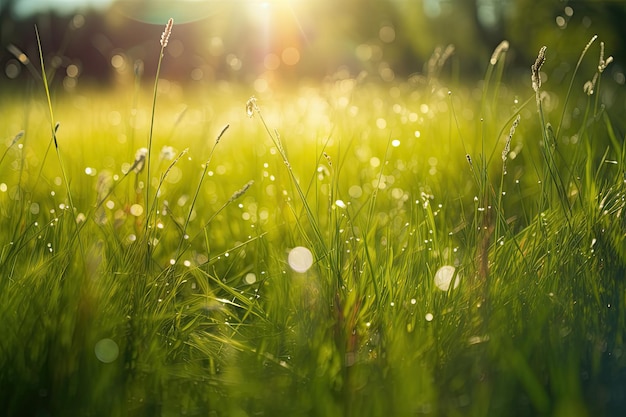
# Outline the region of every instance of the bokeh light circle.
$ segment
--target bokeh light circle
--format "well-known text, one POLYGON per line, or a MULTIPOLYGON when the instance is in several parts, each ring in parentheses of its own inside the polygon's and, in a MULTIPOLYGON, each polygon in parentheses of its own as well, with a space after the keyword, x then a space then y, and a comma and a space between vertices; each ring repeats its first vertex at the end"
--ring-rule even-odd
MULTIPOLYGON (((448 291, 452 282, 452 280, 455 275, 455 267, 450 265, 445 265, 439 268, 435 274, 434 280, 435 284, 440 290, 444 291, 448 291)), ((459 277, 457 273, 456 275, 453 287, 455 290, 459 284, 459 277)))
POLYGON ((299 246, 292 249, 289 253, 288 258, 288 262, 291 268, 295 271, 301 273, 305 272, 312 266, 313 262, 313 256, 310 250, 301 246, 299 246))
POLYGON ((116 342, 109 338, 105 338, 97 342, 94 349, 95 354, 98 359, 99 360, 104 363, 110 363, 116 360, 119 355, 119 348, 116 342))

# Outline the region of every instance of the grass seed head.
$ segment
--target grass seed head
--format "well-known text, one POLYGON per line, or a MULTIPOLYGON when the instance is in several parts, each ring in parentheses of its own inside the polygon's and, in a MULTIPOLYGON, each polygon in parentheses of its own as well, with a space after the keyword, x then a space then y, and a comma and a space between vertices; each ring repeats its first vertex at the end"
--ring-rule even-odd
POLYGON ((254 180, 250 180, 249 182, 245 184, 242 188, 233 193, 233 194, 229 200, 229 202, 235 201, 236 200, 248 191, 249 188, 254 184, 254 180))
POLYGON ((546 46, 542 46, 538 54, 537 58, 535 62, 531 67, 531 75, 532 87, 535 92, 538 93, 541 86, 540 70, 545 61, 545 52, 547 48, 546 46))
POLYGON ((231 126, 228 124, 226 124, 220 132, 216 139, 216 140, 215 144, 217 145, 221 139, 222 137, 229 128, 231 126))
POLYGON ((495 49, 490 59, 490 63, 491 65, 495 65, 499 59, 502 54, 508 51, 509 47, 509 42, 505 40, 503 40, 495 49))
POLYGON ((24 135, 24 130, 21 130, 15 135, 10 145, 11 146, 15 145, 24 135))
POLYGON ((148 149, 144 147, 142 147, 136 151, 135 158, 135 160, 131 168, 131 170, 135 171, 138 175, 143 169, 145 165, 146 158, 148 153, 148 149))
POLYGON ((330 156, 325 152, 323 152, 323 155, 327 162, 329 167, 332 167, 332 161, 330 156))
POLYGON ((595 86, 598 78, 598 72, 596 72, 591 80, 590 80, 586 82, 585 83, 583 87, 583 91, 589 96, 593 95, 595 90, 595 86))
POLYGON ((163 161, 168 160, 173 160, 177 153, 175 149, 171 146, 163 146, 161 150, 159 155, 159 159, 163 161))
POLYGON ((606 68, 613 60, 612 56, 607 57, 605 61, 604 56, 604 42, 600 42, 600 55, 598 67, 598 72, 601 74, 606 68))
POLYGON ((252 118, 254 114, 255 111, 258 111, 258 107, 256 102, 256 98, 253 96, 248 99, 248 100, 246 104, 246 112, 248 116, 248 117, 252 118))
POLYGON ((173 24, 173 20, 174 19, 170 18, 167 23, 163 32, 161 36, 160 45, 161 43, 162 48, 164 48, 167 46, 171 33, 173 24))
POLYGON ((510 151, 510 146, 512 138, 519 123, 520 119, 520 115, 518 114, 511 127, 510 130, 509 134, 506 141, 505 146, 502 152, 503 170, 506 174, 506 162, 508 155, 510 151))
MULTIPOLYGON (((593 95, 594 93, 599 76, 603 73, 607 66, 613 61, 613 57, 611 56, 604 58, 604 42, 600 42, 600 52, 597 70, 592 79, 585 82, 583 86, 583 91, 589 96, 593 95)), ((583 54, 587 51, 593 42, 597 39, 597 35, 594 35, 585 48, 583 54)))

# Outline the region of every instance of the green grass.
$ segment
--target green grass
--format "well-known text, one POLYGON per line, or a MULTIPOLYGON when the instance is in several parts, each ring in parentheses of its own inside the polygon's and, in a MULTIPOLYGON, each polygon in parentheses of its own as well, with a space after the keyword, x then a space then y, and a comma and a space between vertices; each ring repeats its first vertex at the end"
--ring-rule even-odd
POLYGON ((622 91, 612 84, 612 105, 605 105, 599 82, 591 97, 581 87, 593 74, 572 73, 570 87, 541 85, 539 109, 528 77, 524 86, 505 80, 504 56, 489 66, 481 86, 451 86, 436 76, 384 84, 375 80, 340 77, 314 86, 300 86, 248 101, 250 93, 243 86, 227 85, 175 89, 179 94, 162 94, 155 90, 79 88, 69 94, 53 83, 48 101, 40 85, 17 86, 0 97, 0 135, 8 146, 0 159, 0 389, 0 402, 8 415, 161 416, 181 415, 458 416, 560 416, 619 415, 626 409, 626 357, 623 352, 626 320, 625 160, 622 91), (306 273, 295 272, 287 263, 290 250, 301 245, 312 251, 314 263, 306 273), (434 283, 435 273, 444 265, 454 266, 459 285, 442 292, 434 283), (501 156, 510 133, 510 147, 504 168, 501 156), (136 150, 147 147, 147 161, 137 159, 136 150), (58 159, 48 153, 53 143, 58 159))

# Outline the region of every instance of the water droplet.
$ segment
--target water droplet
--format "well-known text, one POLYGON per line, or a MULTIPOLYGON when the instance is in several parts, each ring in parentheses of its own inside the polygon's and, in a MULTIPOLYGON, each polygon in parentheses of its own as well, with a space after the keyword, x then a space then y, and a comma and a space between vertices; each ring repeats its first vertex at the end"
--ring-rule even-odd
POLYGON ((425 316, 426 321, 431 322, 434 318, 433 314, 429 313, 428 312, 425 316))
POLYGON ((250 285, 255 283, 256 281, 256 277, 255 273, 251 272, 250 272, 245 275, 244 280, 245 283, 250 285))

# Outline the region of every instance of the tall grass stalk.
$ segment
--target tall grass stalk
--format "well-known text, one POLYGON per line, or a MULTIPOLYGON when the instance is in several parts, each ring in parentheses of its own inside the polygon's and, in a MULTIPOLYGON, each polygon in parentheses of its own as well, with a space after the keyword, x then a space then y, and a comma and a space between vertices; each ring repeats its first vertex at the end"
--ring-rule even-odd
POLYGON ((567 110, 567 105, 569 101, 573 88, 574 83, 579 69, 584 57, 589 49, 593 43, 597 40, 598 36, 594 35, 589 41, 584 48, 579 58, 572 74, 565 98, 559 124, 557 128, 555 136, 559 139, 562 127, 562 124, 565 118, 565 113, 567 110))
MULTIPOLYGON (((188 212, 181 230, 181 235, 176 253, 175 259, 177 260, 183 253, 182 249, 185 241, 189 238, 187 231, 193 212, 196 206, 197 199, 199 195, 204 180, 207 174, 214 152, 223 136, 230 127, 227 123, 222 129, 214 141, 207 159, 203 165, 203 169, 199 180, 194 192, 188 212)), ((207 242, 206 250, 210 253, 210 247, 207 242)))
MULTIPOLYGON (((153 90, 153 94, 151 114, 149 134, 148 136, 146 162, 146 193, 145 204, 148 205, 150 201, 151 175, 151 158, 154 127, 154 122, 156 114, 156 106, 158 90, 158 85, 163 57, 164 57, 164 51, 167 46, 172 31, 173 19, 170 17, 161 36, 160 43, 161 47, 159 55, 153 90)), ((152 213, 157 208, 145 206, 146 215, 144 228, 145 238, 148 243, 148 255, 146 259, 147 265, 149 265, 150 253, 149 232, 152 213)))
POLYGON ((546 48, 544 45, 540 50, 536 60, 531 69, 531 75, 532 87, 535 92, 538 116, 539 116, 542 139, 542 154, 544 161, 543 175, 541 176, 542 188, 541 200, 538 207, 540 213, 552 206, 553 202, 553 194, 555 189, 558 198, 558 202, 562 209, 566 219, 570 218, 572 214, 563 178, 559 171, 555 155, 557 154, 558 138, 555 134, 551 125, 546 122, 543 106, 543 99, 541 93, 541 68, 546 60, 546 48))
POLYGON ((73 238, 77 239, 80 249, 81 259, 84 259, 84 250, 80 234, 79 222, 77 217, 78 213, 73 200, 70 184, 62 158, 61 152, 58 145, 57 136, 57 132, 59 127, 59 123, 55 122, 51 97, 45 67, 41 42, 37 26, 35 26, 36 35, 40 61, 41 67, 41 75, 47 100, 47 105, 49 113, 52 140, 54 144, 62 176, 62 179, 66 189, 66 192, 71 212, 71 216, 74 221, 75 231, 73 238))

